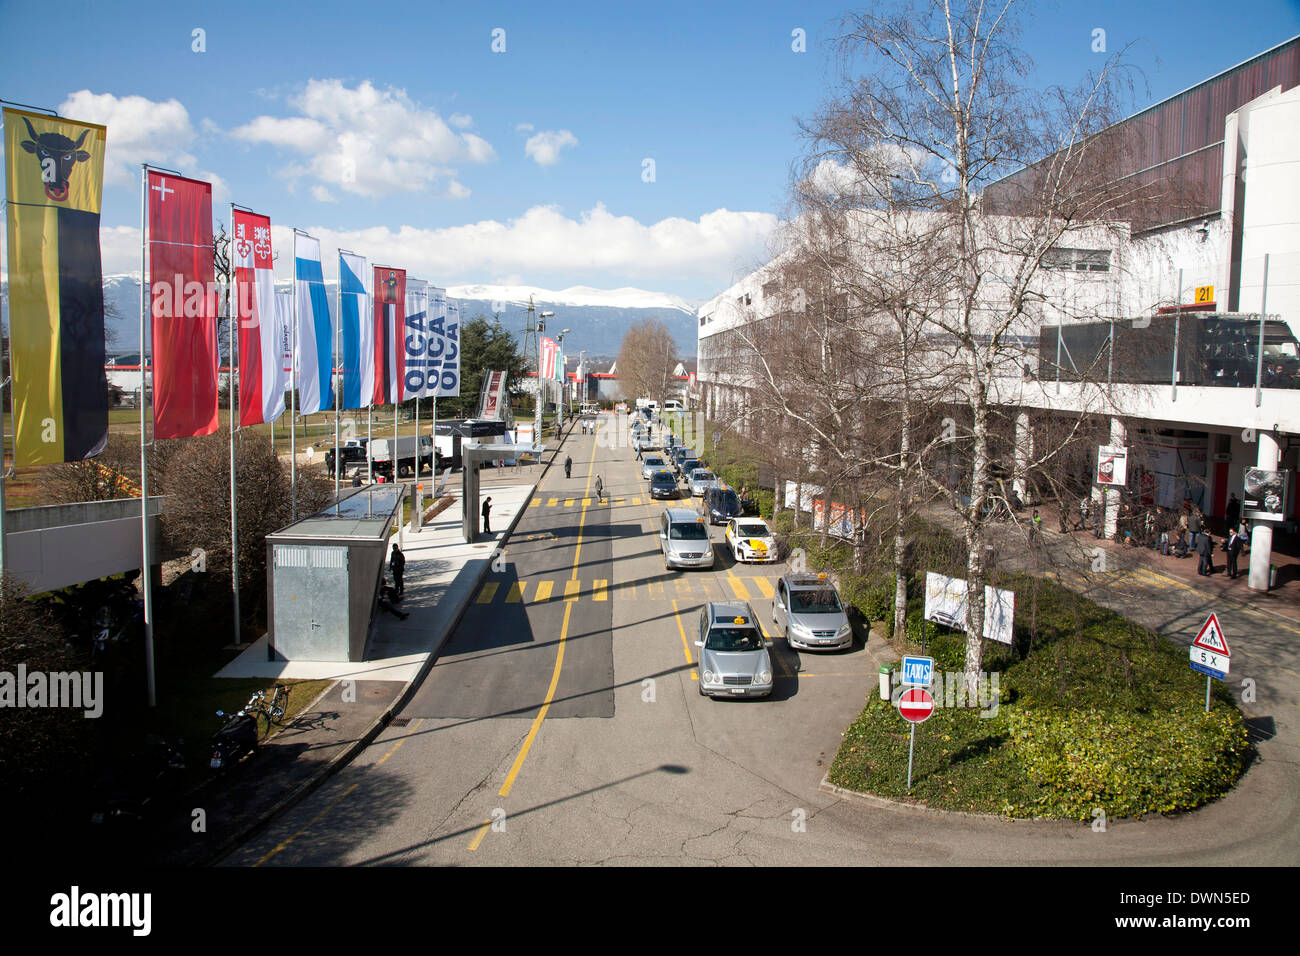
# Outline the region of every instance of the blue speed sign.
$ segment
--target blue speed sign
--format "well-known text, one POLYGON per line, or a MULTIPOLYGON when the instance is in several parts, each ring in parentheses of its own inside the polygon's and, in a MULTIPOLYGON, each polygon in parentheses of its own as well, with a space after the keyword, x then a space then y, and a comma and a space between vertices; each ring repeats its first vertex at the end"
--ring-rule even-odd
POLYGON ((928 687, 933 683, 933 674, 934 662, 933 658, 918 656, 904 656, 902 660, 902 674, 901 683, 905 685, 928 687))

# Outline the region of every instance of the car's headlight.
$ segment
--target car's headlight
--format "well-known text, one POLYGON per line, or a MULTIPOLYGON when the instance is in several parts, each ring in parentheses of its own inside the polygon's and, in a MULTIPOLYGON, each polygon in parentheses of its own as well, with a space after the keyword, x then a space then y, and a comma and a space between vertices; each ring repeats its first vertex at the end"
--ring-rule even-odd
POLYGON ((706 669, 703 673, 702 678, 705 684, 711 684, 715 683, 715 675, 711 671, 706 669))
POLYGON ((759 672, 756 677, 756 682, 761 685, 768 684, 772 682, 772 674, 770 670, 764 669, 759 672))
POLYGON ((792 623, 790 626, 791 631, 800 635, 800 636, 811 637, 812 629, 808 626, 797 623, 792 623))
POLYGON ((852 629, 850 624, 846 622, 845 624, 841 626, 837 632, 837 637, 842 638, 851 634, 852 629))

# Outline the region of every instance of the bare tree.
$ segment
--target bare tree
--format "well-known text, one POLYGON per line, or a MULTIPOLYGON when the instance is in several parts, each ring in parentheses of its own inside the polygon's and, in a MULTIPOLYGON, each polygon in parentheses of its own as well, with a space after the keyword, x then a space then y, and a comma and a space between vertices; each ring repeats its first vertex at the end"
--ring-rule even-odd
POLYGON ((673 373, 679 361, 676 344, 666 324, 658 318, 647 318, 636 323, 624 334, 617 360, 617 367, 625 392, 632 397, 645 397, 657 400, 662 408, 675 381, 673 373))

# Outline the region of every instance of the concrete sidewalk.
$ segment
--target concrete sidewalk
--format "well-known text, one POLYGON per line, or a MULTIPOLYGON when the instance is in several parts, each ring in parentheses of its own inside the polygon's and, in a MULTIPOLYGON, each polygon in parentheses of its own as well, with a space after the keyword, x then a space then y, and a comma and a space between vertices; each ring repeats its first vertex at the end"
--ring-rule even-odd
POLYGON ((407 524, 401 532, 406 559, 405 596, 400 606, 409 616, 404 620, 379 611, 362 662, 267 662, 265 637, 256 642, 216 676, 331 680, 335 682, 253 756, 221 777, 209 778, 181 801, 184 811, 159 826, 150 863, 166 866, 203 865, 213 862, 253 836, 279 814, 298 802, 365 748, 409 701, 469 606, 496 553, 515 528, 536 487, 564 444, 553 440, 541 463, 523 470, 504 469, 483 482, 493 497, 493 515, 499 530, 472 543, 462 541, 460 483, 455 475, 448 488, 455 500, 417 532, 407 524), (203 809, 206 832, 192 832, 193 809, 203 809))

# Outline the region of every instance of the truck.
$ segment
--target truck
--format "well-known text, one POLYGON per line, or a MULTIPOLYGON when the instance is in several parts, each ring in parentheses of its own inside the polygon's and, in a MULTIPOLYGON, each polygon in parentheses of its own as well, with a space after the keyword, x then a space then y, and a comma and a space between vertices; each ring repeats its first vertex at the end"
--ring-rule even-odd
POLYGON ((371 466, 375 475, 381 475, 388 481, 394 480, 394 458, 396 458, 396 478, 402 478, 422 474, 426 466, 432 470, 436 468, 436 459, 432 437, 428 435, 398 437, 395 448, 393 438, 375 438, 370 443, 371 466), (417 443, 419 450, 417 463, 417 443))

